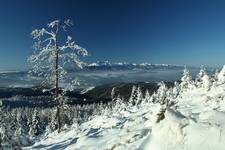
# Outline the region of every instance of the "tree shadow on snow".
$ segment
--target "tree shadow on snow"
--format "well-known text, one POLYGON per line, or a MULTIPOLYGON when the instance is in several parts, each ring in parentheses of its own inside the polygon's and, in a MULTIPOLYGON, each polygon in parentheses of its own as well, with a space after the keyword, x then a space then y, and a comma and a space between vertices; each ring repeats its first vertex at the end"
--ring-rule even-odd
POLYGON ((98 135, 103 131, 99 129, 101 128, 91 128, 89 132, 88 130, 88 133, 84 136, 87 136, 91 138, 96 138, 101 136, 103 135, 98 135))
POLYGON ((76 143, 78 138, 73 138, 75 139, 69 138, 71 139, 65 140, 63 141, 58 143, 47 145, 43 145, 41 144, 33 147, 33 149, 42 149, 51 150, 60 149, 64 149, 68 146, 72 144, 75 144, 76 143))

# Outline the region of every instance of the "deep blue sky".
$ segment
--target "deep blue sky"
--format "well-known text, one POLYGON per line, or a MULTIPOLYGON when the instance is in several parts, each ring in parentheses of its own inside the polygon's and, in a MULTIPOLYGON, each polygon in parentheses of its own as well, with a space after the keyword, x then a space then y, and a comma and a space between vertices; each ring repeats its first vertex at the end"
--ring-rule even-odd
POLYGON ((89 50, 92 55, 87 61, 103 60, 118 61, 162 63, 196 65, 204 64, 211 66, 219 66, 225 63, 225 1, 221 0, 165 0, 166 1, 158 0, 86 0, 1 0, 0 5, 0 70, 21 69, 26 69, 26 59, 32 52, 32 40, 29 35, 32 29, 38 28, 55 19, 62 19, 69 18, 73 20, 75 24, 72 35, 80 45, 89 50))

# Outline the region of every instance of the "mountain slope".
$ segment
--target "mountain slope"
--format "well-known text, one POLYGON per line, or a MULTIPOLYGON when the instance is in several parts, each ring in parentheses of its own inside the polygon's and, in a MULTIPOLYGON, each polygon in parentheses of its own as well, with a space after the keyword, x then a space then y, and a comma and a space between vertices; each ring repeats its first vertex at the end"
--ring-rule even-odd
POLYGON ((156 114, 158 113, 161 106, 158 104, 144 102, 137 106, 117 106, 111 111, 106 109, 103 115, 93 117, 87 122, 78 127, 73 127, 66 129, 59 134, 55 132, 50 134, 30 148, 35 149, 43 148, 44 149, 86 149, 90 150, 101 149, 103 150, 108 149, 152 149, 156 150, 175 149, 206 149, 208 148, 220 150, 224 149, 223 145, 225 140, 225 98, 224 100, 225 92, 224 93, 225 86, 224 84, 213 88, 209 91, 203 88, 197 88, 194 90, 188 90, 183 93, 175 100, 179 102, 172 108, 166 110, 165 117, 166 118, 156 125, 156 114))

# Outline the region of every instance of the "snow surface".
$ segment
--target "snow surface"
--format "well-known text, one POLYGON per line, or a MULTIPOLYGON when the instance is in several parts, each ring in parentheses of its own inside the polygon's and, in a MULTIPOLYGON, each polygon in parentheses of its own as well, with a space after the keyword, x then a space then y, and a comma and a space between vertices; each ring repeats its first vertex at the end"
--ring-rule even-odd
POLYGON ((167 109, 165 113, 165 118, 158 123, 156 123, 157 114, 161 108, 160 104, 154 104, 150 102, 143 102, 139 105, 135 106, 120 105, 112 110, 105 109, 102 116, 94 116, 89 119, 89 121, 83 123, 79 126, 74 126, 69 128, 65 128, 61 133, 54 132, 49 134, 32 146, 24 149, 55 149, 78 150, 123 150, 127 149, 132 150, 194 150, 224 150, 225 136, 225 84, 221 84, 216 86, 212 86, 211 89, 195 87, 183 91, 175 100, 177 103, 172 107, 167 109))

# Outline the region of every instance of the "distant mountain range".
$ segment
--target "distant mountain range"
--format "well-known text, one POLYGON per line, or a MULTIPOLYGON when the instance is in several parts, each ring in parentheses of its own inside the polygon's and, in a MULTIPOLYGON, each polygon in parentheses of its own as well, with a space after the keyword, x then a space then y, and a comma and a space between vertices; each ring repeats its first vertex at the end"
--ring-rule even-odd
MULTIPOLYGON (((131 70, 157 70, 155 69, 164 70, 168 70, 166 69, 173 70, 183 70, 185 66, 186 65, 168 64, 161 64, 143 63, 137 63, 119 62, 102 61, 98 61, 96 62, 90 63, 86 63, 83 67, 83 69, 73 68, 67 68, 68 70, 73 72, 74 70, 79 71, 83 70, 88 71, 96 71, 94 70, 101 71, 114 71, 131 70)), ((28 72, 26 71, 16 71, 12 70, 14 71, 0 71, 0 74, 23 74, 28 72)), ((198 69, 201 67, 190 66, 186 66, 190 69, 198 69)), ((211 70, 216 68, 214 68, 206 67, 206 68, 211 70)))
POLYGON ((141 69, 145 70, 152 69, 183 69, 184 67, 184 65, 166 64, 160 64, 142 63, 138 64, 136 63, 118 62, 100 61, 98 61, 93 63, 87 64, 84 68, 84 69, 89 70, 130 70, 141 69))

